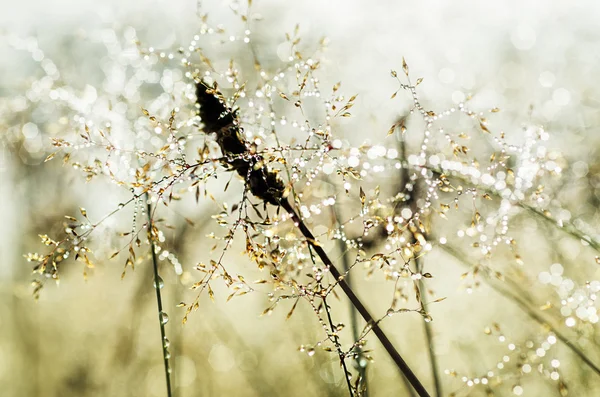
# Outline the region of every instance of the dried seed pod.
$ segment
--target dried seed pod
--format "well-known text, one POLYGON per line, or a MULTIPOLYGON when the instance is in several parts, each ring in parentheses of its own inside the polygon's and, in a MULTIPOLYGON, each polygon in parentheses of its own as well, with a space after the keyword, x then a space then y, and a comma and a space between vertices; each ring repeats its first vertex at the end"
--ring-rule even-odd
POLYGON ((222 129, 236 124, 237 120, 237 116, 236 112, 228 107, 224 98, 217 88, 216 84, 211 87, 201 80, 196 85, 196 89, 197 101, 200 106, 200 112, 199 114, 204 125, 204 130, 208 133, 217 133, 222 129))
POLYGON ((227 106, 226 101, 215 85, 211 87, 201 80, 196 85, 197 102, 200 106, 199 114, 204 125, 204 132, 216 134, 216 140, 225 158, 231 158, 221 163, 230 170, 235 170, 241 177, 245 179, 248 187, 253 195, 273 205, 279 205, 284 197, 285 185, 276 172, 263 165, 263 157, 257 154, 251 154, 249 147, 243 135, 239 122, 236 111, 227 106))

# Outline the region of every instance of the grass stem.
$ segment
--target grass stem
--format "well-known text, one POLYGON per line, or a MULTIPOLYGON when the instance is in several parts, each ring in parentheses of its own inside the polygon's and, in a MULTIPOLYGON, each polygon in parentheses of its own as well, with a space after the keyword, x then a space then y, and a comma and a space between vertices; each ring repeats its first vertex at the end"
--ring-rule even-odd
POLYGON ((344 374, 350 397, 354 397, 353 389, 351 383, 350 378, 350 374, 347 368, 345 361, 345 357, 342 351, 340 342, 339 341, 339 336, 337 335, 337 331, 332 319, 330 311, 330 306, 328 305, 325 297, 323 297, 323 302, 327 316, 329 325, 331 330, 334 341, 335 346, 339 356, 340 361, 344 374))
POLYGON ((163 310, 161 291, 163 282, 160 277, 158 271, 158 261, 155 248, 154 240, 152 236, 152 232, 154 227, 152 216, 152 206, 148 194, 146 194, 148 223, 148 234, 151 247, 151 251, 154 274, 154 286, 156 293, 158 316, 160 326, 161 338, 161 342, 163 357, 167 391, 167 396, 172 397, 171 378, 170 374, 169 355, 168 346, 165 327, 166 323, 165 318, 165 314, 163 310))

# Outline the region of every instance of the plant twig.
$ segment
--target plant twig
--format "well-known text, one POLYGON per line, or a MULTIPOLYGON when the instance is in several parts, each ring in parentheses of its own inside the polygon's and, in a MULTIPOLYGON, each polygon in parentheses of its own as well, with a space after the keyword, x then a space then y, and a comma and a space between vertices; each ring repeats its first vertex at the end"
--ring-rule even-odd
MULTIPOLYGON (((325 293, 322 297, 323 305, 325 308, 330 330, 331 330, 331 335, 329 335, 329 331, 325 330, 328 334, 328 338, 333 342, 339 357, 340 363, 343 370, 350 397, 354 397, 353 389, 351 383, 350 377, 351 375, 347 368, 345 361, 345 355, 342 350, 338 335, 331 316, 330 307, 327 302, 325 293)), ((311 299, 311 303, 323 326, 326 330, 327 327, 322 320, 319 315, 319 309, 315 306, 313 301, 311 299)), ((313 264, 317 264, 316 263, 313 252, 310 248, 311 246, 309 245, 310 256, 313 264)))
POLYGON ((420 397, 429 397, 428 393, 420 381, 401 356, 376 321, 350 287, 346 282, 341 274, 334 265, 305 224, 298 216, 287 199, 283 199, 280 204, 290 215, 293 221, 315 251, 321 260, 327 267, 344 292, 373 331, 398 368, 411 384, 420 397))
POLYGON ((350 374, 346 366, 344 353, 342 351, 337 332, 336 328, 333 323, 330 311, 330 306, 327 304, 325 295, 323 298, 323 302, 327 316, 329 325, 331 330, 334 341, 335 346, 339 356, 340 361, 344 374, 350 397, 354 397, 354 395, 350 379, 350 374))
POLYGON ((429 397, 429 394, 373 318, 329 258, 310 231, 298 216, 287 198, 286 186, 276 173, 266 165, 261 155, 251 152, 240 127, 236 111, 228 106, 216 84, 210 86, 203 81, 199 81, 196 85, 197 102, 200 106, 199 113, 204 126, 203 131, 208 134, 215 134, 217 143, 223 154, 228 160, 221 163, 231 171, 236 171, 245 181, 247 189, 256 197, 260 199, 265 203, 283 207, 290 215, 296 225, 323 262, 328 268, 340 286, 380 341, 399 369, 421 397, 429 397))
POLYGON ((154 286, 156 294, 159 324, 160 324, 161 340, 167 390, 167 396, 172 397, 171 380, 170 373, 168 345, 165 328, 165 313, 163 312, 162 299, 161 295, 162 281, 158 272, 158 260, 156 254, 154 241, 152 234, 154 226, 152 216, 152 207, 148 193, 145 197, 147 201, 148 231, 148 237, 150 242, 154 275, 154 286))
MULTIPOLYGON (((547 215, 542 211, 520 201, 516 204, 523 208, 540 218, 553 225, 558 229, 571 236, 581 241, 586 243, 599 253, 600 251, 600 243, 591 237, 584 234, 579 230, 572 224, 566 221, 562 226, 558 225, 556 221, 547 215)), ((499 194, 495 191, 491 191, 495 194, 499 194)))
MULTIPOLYGON (((355 360, 359 378, 357 386, 358 390, 364 390, 363 397, 368 397, 367 367, 368 361, 364 358, 364 354, 359 346, 356 347, 357 352, 355 360)), ((348 251, 344 248, 344 243, 341 239, 337 239, 338 244, 341 255, 343 268, 346 275, 346 281, 350 288, 353 288, 352 279, 349 272, 350 270, 350 262, 348 256, 348 251)), ((349 309, 352 334, 353 339, 355 342, 359 340, 359 334, 357 312, 356 308, 353 305, 351 301, 349 309)), ((333 208, 334 213, 337 223, 340 218, 334 206, 333 208)), ((406 386, 410 388, 410 384, 406 386)))

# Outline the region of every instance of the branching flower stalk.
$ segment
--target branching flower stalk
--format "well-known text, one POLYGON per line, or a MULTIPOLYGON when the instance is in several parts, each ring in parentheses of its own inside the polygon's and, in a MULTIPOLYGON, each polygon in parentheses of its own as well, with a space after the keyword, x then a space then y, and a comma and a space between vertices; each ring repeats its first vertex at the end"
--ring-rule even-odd
MULTIPOLYGON (((420 254, 416 253, 411 253, 410 257, 405 258, 407 266, 411 258, 414 263, 416 272, 419 277, 413 281, 416 294, 423 318, 423 323, 433 381, 435 390, 435 394, 439 397, 443 395, 439 370, 437 364, 437 358, 433 341, 433 334, 432 319, 425 309, 428 305, 427 292, 423 277, 424 271, 424 262, 420 254)), ((402 208, 409 208, 413 215, 419 212, 419 208, 416 201, 423 198, 421 188, 419 181, 409 175, 409 169, 406 167, 401 167, 399 174, 399 182, 395 189, 402 198, 402 206, 396 205, 394 208, 394 214, 400 217, 402 208)), ((410 223, 408 229, 408 239, 411 246, 419 246, 429 240, 428 234, 426 230, 410 223)), ((365 241, 365 246, 370 247, 375 246, 386 241, 388 237, 388 233, 383 226, 379 226, 373 234, 373 237, 365 241)), ((399 157, 402 162, 407 162, 407 147, 404 132, 399 134, 399 157)), ((403 116, 396 122, 394 129, 405 124, 408 116, 403 116)))
MULTIPOLYGON (((549 330, 591 369, 595 374, 600 375, 600 367, 595 363, 563 333, 553 326, 529 304, 521 297, 524 294, 516 294, 503 287, 492 278, 484 278, 490 287, 513 302, 531 318, 549 330)), ((530 213, 530 214, 552 226, 557 230, 585 243, 598 252, 600 252, 600 244, 590 236, 585 234, 569 222, 558 222, 554 219, 549 211, 545 211, 535 208, 521 200, 516 200, 514 204, 530 213)), ((466 256, 457 249, 446 244, 438 245, 446 252, 455 258, 461 263, 473 268, 475 266, 467 262, 466 256)), ((502 197, 498 191, 492 188, 484 188, 477 186, 478 189, 482 190, 487 194, 497 198, 502 197)), ((468 179, 457 173, 451 173, 452 177, 468 185, 473 185, 468 179)), ((443 173, 445 170, 436 169, 432 169, 434 172, 443 173)), ((505 281, 518 288, 518 286, 508 280, 505 281)))
MULTIPOLYGON (((583 242, 593 248, 598 253, 600 253, 600 242, 580 230, 570 222, 557 222, 552 216, 551 211, 543 211, 528 204, 522 200, 515 200, 514 204, 526 210, 540 219, 556 227, 556 229, 574 238, 583 242)), ((460 182, 476 188, 491 196, 498 198, 502 197, 501 193, 495 189, 474 184, 467 178, 455 172, 451 172, 452 177, 460 181, 460 182)), ((426 168, 437 174, 442 174, 448 171, 440 168, 425 166, 421 166, 422 168, 426 168)))
POLYGON ((157 306, 161 337, 161 341, 164 365, 167 393, 167 397, 172 397, 171 378, 171 371, 169 361, 170 357, 169 348, 169 342, 166 333, 165 326, 168 321, 168 317, 163 310, 161 291, 164 283, 159 275, 158 268, 158 259, 156 253, 156 248, 154 242, 154 225, 152 217, 152 206, 148 193, 145 197, 147 201, 148 231, 148 238, 151 246, 152 262, 154 273, 154 286, 156 293, 157 306))
POLYGON ((282 207, 289 215, 294 224, 331 273, 334 278, 373 332, 377 337, 398 368, 421 397, 429 397, 428 392, 375 320, 345 280, 343 274, 337 269, 312 233, 296 212, 288 200, 289 189, 279 177, 276 171, 270 169, 265 163, 261 155, 254 152, 243 136, 236 111, 230 108, 215 84, 211 85, 204 81, 199 81, 196 85, 196 91, 200 117, 204 125, 204 133, 214 133, 218 144, 225 158, 222 164, 232 171, 236 171, 241 177, 245 179, 248 190, 263 202, 282 207))

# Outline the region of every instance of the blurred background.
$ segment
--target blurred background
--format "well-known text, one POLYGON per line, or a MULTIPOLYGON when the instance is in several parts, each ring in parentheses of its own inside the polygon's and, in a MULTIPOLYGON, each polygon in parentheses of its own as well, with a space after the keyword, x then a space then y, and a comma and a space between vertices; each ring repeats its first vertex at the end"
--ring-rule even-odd
MULTIPOLYGON (((424 258, 434 278, 429 285, 444 301, 432 307, 434 342, 444 395, 463 395, 594 396, 600 394, 600 364, 595 309, 580 317, 575 327, 564 320, 572 313, 561 309, 569 299, 589 300, 594 308, 600 273, 593 246, 578 237, 599 238, 600 162, 600 29, 600 5, 594 1, 562 2, 516 1, 494 2, 464 1, 379 2, 310 0, 294 2, 254 0, 252 39, 265 65, 277 64, 286 48, 285 35, 298 24, 303 43, 315 43, 325 35, 328 39, 320 79, 325 87, 341 81, 344 92, 358 95, 351 123, 341 123, 336 133, 351 145, 383 141, 391 124, 407 112, 409 102, 390 102, 390 96, 397 88, 389 70, 401 70, 404 56, 414 78, 424 77, 418 94, 426 108, 445 109, 469 99, 472 109, 501 108, 493 124, 518 141, 524 139, 524 126, 541 124, 550 135, 546 148, 564 168, 562 177, 548 188, 552 205, 582 233, 565 234, 530 211, 517 215, 513 226, 525 267, 514 270, 512 253, 499 254, 492 261, 512 278, 506 283, 472 283, 460 277, 474 268, 468 256, 436 248, 424 258), (493 387, 476 387, 491 370, 493 387), (567 279, 572 285, 567 296, 560 288, 567 279), (535 352, 546 342, 547 357, 535 352)), ((116 67, 123 66, 123 80, 130 77, 126 43, 135 37, 145 46, 168 52, 187 46, 200 27, 199 14, 207 13, 212 22, 240 32, 245 29, 234 11, 246 5, 228 1, 35 1, 0 2, 0 299, 0 391, 7 396, 166 396, 151 267, 147 259, 121 281, 122 261, 105 261, 119 244, 113 234, 131 228, 131 209, 110 218, 96 236, 96 267, 84 280, 81 264, 65 267, 59 286, 49 282, 36 303, 31 293, 32 267, 23 254, 40 249, 38 234, 60 234, 65 215, 76 215, 80 206, 97 220, 128 198, 128 193, 100 179, 87 183, 81 173, 57 161, 43 162, 53 150, 50 141, 72 116, 48 100, 48 86, 58 83, 79 99, 68 106, 83 109, 95 100, 101 88, 110 92, 116 67)), ((175 216, 175 230, 165 230, 165 246, 174 255, 162 257, 165 305, 171 319, 167 325, 171 346, 175 396, 319 396, 348 395, 336 355, 319 351, 313 357, 297 350, 302 345, 313 345, 325 336, 310 306, 299 305, 293 317, 285 319, 291 304, 269 316, 259 316, 270 305, 264 294, 251 294, 226 302, 228 290, 215 288, 215 303, 203 295, 199 308, 182 327, 183 310, 174 306, 191 298, 189 287, 195 275, 185 271, 181 277, 169 271, 177 261, 185 270, 215 257, 207 254, 214 242, 204 237, 217 228, 211 217, 217 210, 208 200, 197 205, 191 196, 177 205, 194 226, 175 216)), ((386 319, 384 327, 429 390, 433 384, 421 317, 413 313, 386 319)), ((386 355, 374 339, 367 344, 376 360, 368 368, 369 396, 411 395, 386 355)), ((357 271, 357 290, 377 316, 384 316, 390 296, 380 292, 386 284, 382 276, 368 280, 357 271)), ((226 255, 232 273, 242 272, 247 279, 263 278, 242 253, 246 243, 240 238, 226 255)), ((347 301, 331 301, 337 322, 349 322, 347 301)), ((224 64, 234 57, 243 71, 253 68, 248 54, 230 54, 218 61, 224 64)), ((457 226, 442 226, 438 236, 456 234, 457 226)), ((131 102, 141 105, 152 90, 131 102)), ((334 244, 329 248, 336 259, 341 255, 334 244)), ((409 143, 410 150, 418 151, 418 141, 409 143)), ((213 47, 213 62, 222 50, 213 47)))

